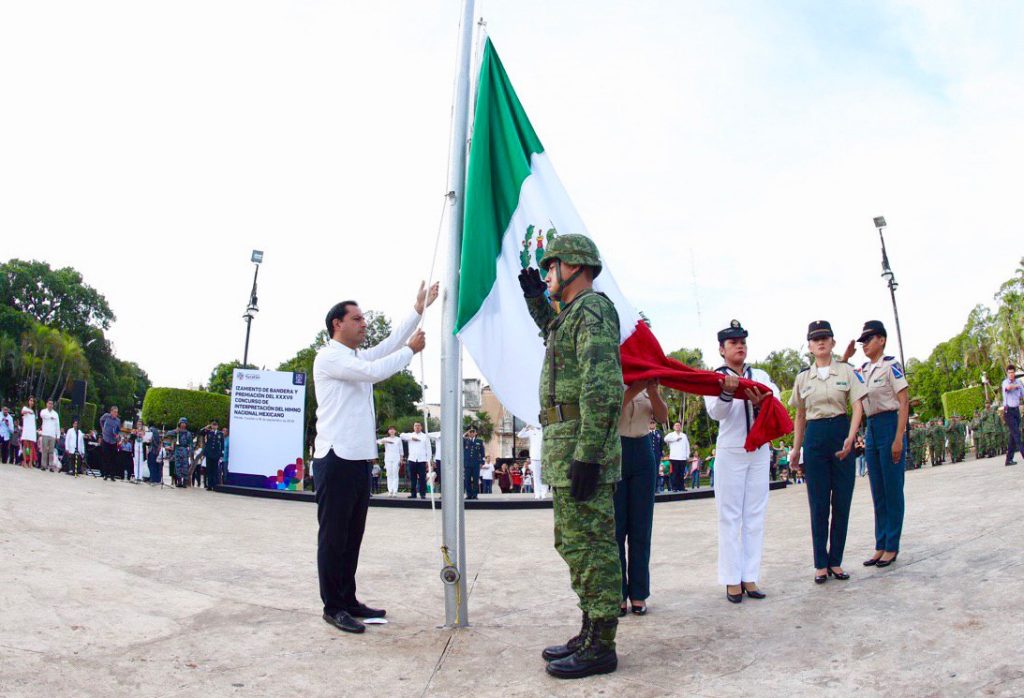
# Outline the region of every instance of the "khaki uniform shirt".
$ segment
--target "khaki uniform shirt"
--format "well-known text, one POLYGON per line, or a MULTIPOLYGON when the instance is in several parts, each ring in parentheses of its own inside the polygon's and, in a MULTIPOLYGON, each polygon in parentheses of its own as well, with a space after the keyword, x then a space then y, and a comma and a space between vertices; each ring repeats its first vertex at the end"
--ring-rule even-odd
POLYGON ((883 412, 899 410, 898 393, 909 387, 903 368, 897 359, 891 356, 885 356, 877 368, 867 361, 855 374, 863 383, 867 392, 863 399, 864 413, 869 417, 883 412))
POLYGON ((619 421, 619 435, 623 437, 630 437, 634 438, 646 436, 649 432, 649 423, 653 418, 653 408, 646 389, 636 395, 623 409, 619 421))
POLYGON ((865 384, 856 376, 855 369, 847 363, 834 361, 830 364, 828 376, 824 379, 820 378, 817 367, 813 366, 800 372, 795 381, 790 402, 793 407, 806 410, 806 416, 808 420, 831 418, 847 413, 847 408, 866 395, 865 384))

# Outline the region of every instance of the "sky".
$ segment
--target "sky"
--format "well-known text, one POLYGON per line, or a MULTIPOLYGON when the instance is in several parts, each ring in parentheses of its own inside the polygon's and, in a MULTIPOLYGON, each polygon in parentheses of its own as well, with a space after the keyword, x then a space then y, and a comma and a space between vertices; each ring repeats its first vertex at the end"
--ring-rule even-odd
MULTIPOLYGON (((1024 162, 1024 5, 1009 1, 745 2, 484 0, 477 7, 534 127, 621 288, 648 317, 666 350, 698 346, 710 360, 718 354, 715 333, 736 317, 748 328, 751 358, 785 347, 802 348, 810 320, 830 319, 840 342, 856 337, 865 319, 893 320, 872 217, 884 214, 907 358, 922 357, 961 329, 972 306, 987 303, 1024 254, 1019 219, 1020 163, 1024 162)), ((249 361, 272 369, 312 341, 332 303, 349 298, 396 318, 409 311, 420 279, 444 279, 446 246, 440 237, 460 3, 394 0, 384 3, 237 0, 0 2, 0 258, 38 259, 78 269, 108 300, 118 319, 108 333, 119 357, 139 363, 157 386, 204 384, 216 363, 241 358, 246 330, 242 317, 252 281, 251 249, 264 250, 249 361)), ((427 312, 422 378, 430 401, 439 395, 440 302, 427 312)), ((463 375, 478 375, 467 357, 463 375)))

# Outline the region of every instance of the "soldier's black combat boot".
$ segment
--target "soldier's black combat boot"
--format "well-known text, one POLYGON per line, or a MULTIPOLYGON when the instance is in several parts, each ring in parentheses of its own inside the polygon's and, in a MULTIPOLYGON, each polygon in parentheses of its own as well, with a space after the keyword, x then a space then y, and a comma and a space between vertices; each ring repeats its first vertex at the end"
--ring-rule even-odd
POLYGON ((584 635, 581 647, 573 654, 567 657, 549 662, 546 667, 547 672, 555 678, 574 679, 594 675, 614 672, 617 667, 617 657, 614 640, 618 622, 617 618, 601 620, 591 620, 589 628, 584 635))
POLYGON ((581 628, 578 634, 570 639, 563 645, 550 646, 543 650, 542 657, 547 661, 551 661, 567 657, 575 653, 580 647, 584 637, 587 633, 589 628, 590 622, 588 614, 584 611, 581 628))

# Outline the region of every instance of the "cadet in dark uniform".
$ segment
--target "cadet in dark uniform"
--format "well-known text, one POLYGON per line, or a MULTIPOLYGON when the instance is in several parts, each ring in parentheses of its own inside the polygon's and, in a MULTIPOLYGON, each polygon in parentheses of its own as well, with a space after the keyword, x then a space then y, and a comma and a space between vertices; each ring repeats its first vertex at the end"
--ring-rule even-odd
POLYGON ((875 512, 875 527, 876 547, 875 554, 864 562, 865 566, 887 567, 898 555, 904 515, 904 474, 907 445, 906 429, 909 413, 908 383, 901 365, 894 357, 883 355, 888 336, 881 321, 867 321, 858 340, 869 360, 856 372, 867 391, 862 400, 864 411, 867 417, 866 450, 869 477, 875 512))
POLYGON ((811 521, 811 531, 816 583, 823 584, 831 576, 843 581, 850 578, 843 570, 842 565, 855 479, 855 460, 852 450, 863 414, 861 399, 865 394, 864 384, 856 377, 854 369, 848 363, 833 361, 832 353, 836 344, 830 323, 822 320, 810 323, 807 338, 810 351, 814 356, 814 365, 798 373, 789 403, 796 408, 794 440, 790 463, 798 463, 803 446, 803 461, 811 521), (852 419, 847 416, 847 406, 852 407, 852 419))

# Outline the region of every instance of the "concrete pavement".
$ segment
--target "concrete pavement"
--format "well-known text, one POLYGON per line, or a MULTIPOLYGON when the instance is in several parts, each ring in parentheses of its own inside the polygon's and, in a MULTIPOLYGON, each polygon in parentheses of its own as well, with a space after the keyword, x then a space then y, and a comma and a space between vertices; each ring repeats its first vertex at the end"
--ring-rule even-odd
POLYGON ((547 678, 539 653, 544 645, 565 640, 579 624, 565 566, 552 548, 551 510, 467 511, 471 628, 453 632, 436 628, 444 617, 438 548, 439 514, 418 510, 371 508, 358 578, 362 601, 387 608, 390 625, 369 627, 363 636, 343 635, 321 621, 315 564, 315 509, 314 505, 100 481, 0 466, 0 696, 342 696, 500 695, 759 696, 826 695, 891 696, 1024 695, 1024 615, 1020 601, 1024 588, 1024 464, 1005 468, 1000 457, 907 473, 907 513, 900 559, 888 570, 871 570, 859 564, 873 550, 872 511, 866 478, 857 481, 845 567, 853 580, 813 585, 806 495, 802 485, 771 493, 762 583, 770 598, 730 605, 716 582, 716 532, 713 500, 667 502, 656 506, 649 615, 620 622, 618 673, 569 683, 547 678))

